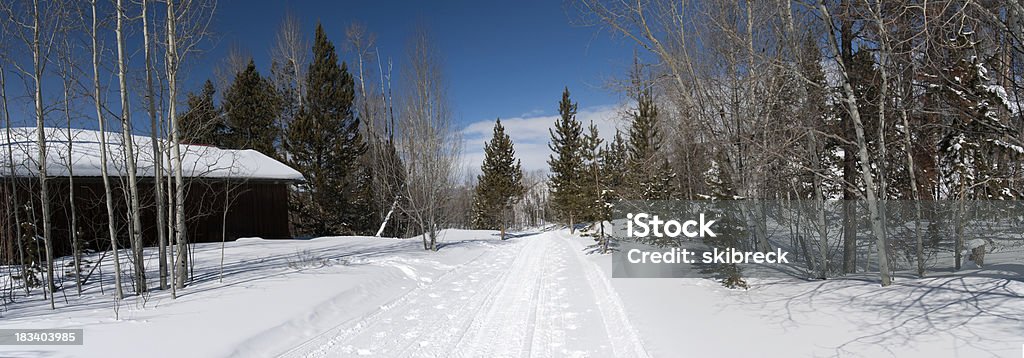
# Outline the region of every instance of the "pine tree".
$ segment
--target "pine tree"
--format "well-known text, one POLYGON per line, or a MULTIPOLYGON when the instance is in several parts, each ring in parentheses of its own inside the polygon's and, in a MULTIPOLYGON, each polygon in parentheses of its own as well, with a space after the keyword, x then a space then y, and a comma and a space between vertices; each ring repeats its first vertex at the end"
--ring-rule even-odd
POLYGON ((187 103, 188 109, 180 117, 178 123, 183 143, 210 145, 221 147, 227 146, 226 140, 227 128, 221 116, 221 109, 215 106, 214 97, 216 90, 211 81, 207 80, 198 94, 188 93, 187 103))
POLYGON ((583 138, 582 154, 583 164, 580 198, 583 209, 581 219, 585 221, 602 221, 606 219, 604 214, 605 202, 603 198, 603 194, 605 187, 601 167, 601 146, 603 142, 599 135, 598 129, 594 123, 591 121, 583 138))
POLYGON ((281 112, 281 99, 271 82, 259 74, 251 58, 246 68, 242 71, 237 73, 230 87, 225 91, 222 105, 229 133, 228 140, 229 146, 234 149, 253 149, 269 156, 277 156, 275 145, 279 128, 276 121, 281 112))
POLYGON ((522 181, 523 174, 519 160, 515 158, 515 152, 513 143, 498 118, 495 124, 491 140, 483 146, 485 155, 475 191, 473 208, 474 212, 473 225, 478 229, 501 229, 501 239, 505 240, 505 232, 511 207, 526 193, 522 181))
POLYGON ((671 182, 675 175, 664 156, 658 151, 662 146, 662 136, 660 130, 658 108, 653 93, 649 86, 642 84, 636 76, 634 90, 638 108, 630 114, 632 124, 628 132, 628 153, 627 166, 632 174, 630 186, 635 192, 629 199, 650 200, 665 200, 670 198, 673 194, 671 182))
POLYGON ((606 174, 616 169, 605 167, 607 161, 604 156, 611 153, 604 149, 608 146, 602 147, 603 139, 600 138, 597 126, 591 120, 586 134, 583 139, 584 178, 582 178, 583 188, 581 197, 585 205, 585 220, 597 222, 597 228, 592 231, 596 237, 596 243, 592 247, 598 252, 605 253, 609 252, 609 236, 605 231, 604 221, 610 220, 611 212, 611 191, 608 181, 612 178, 606 174))
POLYGON ((583 145, 582 128, 581 124, 576 118, 578 104, 571 102, 569 88, 565 88, 559 106, 560 117, 556 121, 554 130, 549 130, 551 137, 549 148, 554 152, 549 158, 548 162, 551 173, 550 178, 551 204, 556 216, 569 224, 571 233, 582 211, 580 201, 581 181, 583 166, 582 149, 583 145))
POLYGON ((606 188, 606 200, 612 202, 621 199, 621 193, 627 183, 627 175, 628 147, 622 135, 621 131, 617 130, 611 142, 605 144, 601 154, 601 168, 606 188))
POLYGON ((354 96, 354 82, 344 62, 340 63, 333 44, 327 38, 322 26, 318 24, 313 45, 313 59, 309 66, 304 104, 294 121, 288 126, 287 149, 291 164, 305 176, 306 182, 294 195, 292 208, 297 227, 306 234, 321 235, 353 232, 353 228, 367 225, 354 219, 365 217, 365 210, 355 204, 365 201, 360 198, 361 191, 357 190, 360 170, 356 165, 366 146, 359 132, 359 121, 353 112, 354 96))

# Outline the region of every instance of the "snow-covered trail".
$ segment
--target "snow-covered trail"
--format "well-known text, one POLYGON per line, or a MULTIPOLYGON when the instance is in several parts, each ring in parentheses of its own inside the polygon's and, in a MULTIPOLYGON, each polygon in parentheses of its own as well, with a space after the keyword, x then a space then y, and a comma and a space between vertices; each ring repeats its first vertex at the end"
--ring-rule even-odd
POLYGON ((626 318, 623 308, 606 277, 597 266, 582 257, 581 245, 558 231, 515 238, 510 245, 499 245, 432 282, 417 288, 372 312, 367 312, 358 319, 343 323, 284 353, 285 357, 383 356, 388 357, 532 357, 647 356, 639 337, 626 318))

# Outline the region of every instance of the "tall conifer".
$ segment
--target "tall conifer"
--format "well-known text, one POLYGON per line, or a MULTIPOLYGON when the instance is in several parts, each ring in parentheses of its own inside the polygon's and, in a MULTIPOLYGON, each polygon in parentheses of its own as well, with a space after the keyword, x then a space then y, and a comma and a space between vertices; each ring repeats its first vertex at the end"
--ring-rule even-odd
POLYGON ((281 99, 273 85, 269 80, 259 74, 251 58, 245 69, 237 73, 230 87, 225 91, 222 107, 229 133, 228 138, 228 145, 235 149, 253 149, 272 157, 277 155, 275 144, 279 130, 276 121, 281 112, 281 99))
POLYGON ((501 239, 505 239, 505 232, 511 207, 525 192, 522 182, 523 176, 520 161, 515 158, 515 152, 512 140, 505 132, 499 118, 495 124, 491 140, 484 145, 484 159, 475 192, 473 208, 474 212, 473 225, 479 229, 501 229, 501 239))
POLYGON ((207 80, 199 93, 189 93, 187 100, 188 109, 180 117, 178 123, 183 142, 193 144, 211 145, 221 147, 226 146, 225 139, 227 129, 221 116, 220 108, 215 105, 214 96, 216 91, 211 81, 207 80))
POLYGON ((631 173, 632 183, 631 187, 636 191, 629 199, 648 200, 665 200, 670 198, 673 193, 671 182, 674 174, 666 159, 659 150, 662 146, 662 135, 659 120, 658 108, 649 85, 642 84, 638 76, 635 80, 635 94, 638 107, 630 116, 632 121, 628 134, 628 158, 627 165, 631 173))
POLYGON ((365 202, 358 184, 361 177, 357 158, 367 149, 359 130, 359 120, 353 111, 354 95, 354 82, 344 62, 340 63, 333 44, 328 39, 322 27, 318 23, 313 46, 313 57, 308 69, 305 101, 295 119, 288 127, 287 150, 291 164, 305 175, 306 182, 293 196, 292 208, 297 227, 303 234, 322 235, 354 232, 355 228, 365 226, 365 210, 358 204, 365 202))
POLYGON ((582 204, 579 195, 581 191, 581 174, 583 170, 583 163, 582 152, 583 144, 582 125, 576 118, 578 104, 571 102, 569 89, 565 87, 559 106, 560 117, 556 121, 554 130, 549 130, 551 137, 549 147, 553 152, 548 161, 551 173, 550 178, 551 203, 556 215, 570 225, 570 231, 574 230, 574 225, 580 216, 582 204))

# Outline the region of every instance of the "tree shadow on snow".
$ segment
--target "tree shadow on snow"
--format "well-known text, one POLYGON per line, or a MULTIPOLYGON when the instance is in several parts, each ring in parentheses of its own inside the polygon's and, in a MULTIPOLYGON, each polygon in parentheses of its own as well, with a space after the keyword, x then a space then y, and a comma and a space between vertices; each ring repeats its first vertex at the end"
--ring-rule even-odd
POLYGON ((225 263, 222 274, 219 267, 210 267, 204 272, 195 274, 188 288, 179 293, 179 298, 224 287, 236 286, 319 268, 336 265, 353 266, 368 263, 357 263, 364 260, 358 260, 394 255, 401 252, 410 252, 410 242, 398 241, 393 244, 384 246, 376 245, 353 250, 349 247, 341 247, 335 246, 316 248, 298 248, 294 253, 271 255, 250 259, 246 259, 225 263), (219 282, 223 276, 224 284, 208 284, 219 282))
MULTIPOLYGON (((806 325, 821 325, 822 315, 827 314, 830 318, 847 321, 856 327, 855 337, 833 347, 836 356, 854 354, 864 347, 883 348, 895 357, 896 353, 889 348, 923 343, 922 336, 933 336, 928 339, 956 339, 958 343, 996 355, 1006 355, 1005 351, 993 351, 994 343, 1019 348, 1019 337, 1024 336, 1024 317, 1021 313, 1021 303, 1024 298, 1024 285, 1020 285, 1020 277, 1008 278, 1006 274, 985 274, 992 266, 978 273, 969 275, 945 275, 920 279, 909 276, 898 276, 892 286, 882 288, 873 277, 851 277, 820 281, 815 283, 783 280, 758 284, 761 294, 755 297, 736 298, 737 303, 725 304, 725 307, 739 305, 744 310, 760 312, 763 318, 776 321, 783 329, 794 328, 806 325), (807 288, 795 292, 792 288, 794 284, 807 288), (1002 332, 1002 336, 993 336, 986 332, 1002 332)), ((1014 272, 1021 267, 1009 267, 998 271, 1014 272)))

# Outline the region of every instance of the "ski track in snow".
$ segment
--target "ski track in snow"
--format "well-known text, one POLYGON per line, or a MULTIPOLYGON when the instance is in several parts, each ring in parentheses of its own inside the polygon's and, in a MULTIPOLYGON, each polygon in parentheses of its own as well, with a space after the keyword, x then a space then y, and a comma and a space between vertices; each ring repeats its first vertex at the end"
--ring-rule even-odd
POLYGON ((613 355, 623 357, 648 357, 639 336, 628 320, 622 306, 608 279, 596 265, 583 256, 580 245, 571 242, 571 238, 552 231, 515 239, 507 245, 498 245, 473 260, 453 269, 435 281, 426 283, 359 319, 341 324, 284 353, 282 357, 325 357, 350 356, 417 357, 596 357, 613 355))

